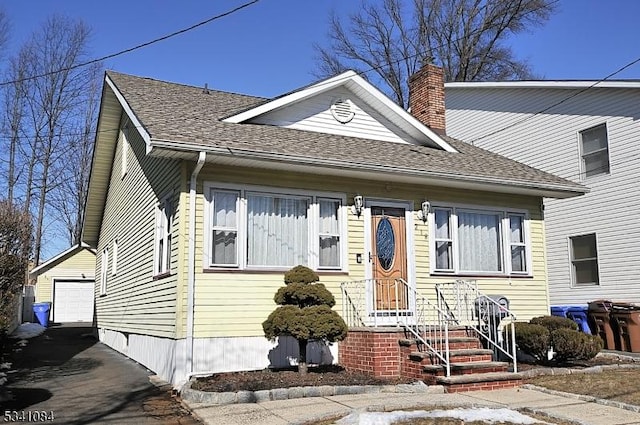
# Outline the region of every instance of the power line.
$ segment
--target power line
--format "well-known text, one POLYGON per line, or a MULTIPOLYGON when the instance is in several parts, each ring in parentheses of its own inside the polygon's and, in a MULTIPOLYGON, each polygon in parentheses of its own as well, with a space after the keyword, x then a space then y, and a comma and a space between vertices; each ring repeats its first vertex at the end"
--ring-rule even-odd
POLYGON ((51 75, 72 70, 119 56, 151 45, 190 31, 232 14, 257 3, 260 0, 252 0, 228 11, 212 17, 191 26, 152 40, 105 56, 76 64, 71 66, 48 72, 19 79, 8 81, 0 82, 0 86, 4 86, 12 84, 31 80, 44 77, 51 75))
POLYGON ((519 125, 533 118, 538 115, 542 114, 570 100, 595 87, 599 84, 607 80, 634 65, 640 62, 640 57, 639 57, 623 66, 607 76, 596 81, 592 84, 547 107, 497 130, 491 132, 468 141, 473 145, 478 141, 490 137, 519 125))

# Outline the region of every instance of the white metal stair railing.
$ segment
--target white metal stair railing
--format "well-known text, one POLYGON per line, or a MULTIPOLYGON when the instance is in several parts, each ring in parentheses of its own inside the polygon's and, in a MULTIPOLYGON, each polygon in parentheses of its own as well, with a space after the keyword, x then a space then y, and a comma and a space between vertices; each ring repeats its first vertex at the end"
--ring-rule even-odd
POLYGON ((403 279, 367 279, 365 280, 342 282, 341 287, 343 299, 342 306, 343 318, 349 327, 372 326, 400 326, 410 333, 418 341, 418 345, 424 347, 437 358, 446 370, 446 376, 450 376, 449 337, 448 331, 450 319, 445 311, 420 294, 403 279))
POLYGON ((366 327, 366 281, 362 280, 358 281, 349 281, 341 283, 342 303, 342 317, 348 327, 366 327))
POLYGON ((505 360, 512 363, 513 372, 517 372, 517 364, 515 334, 515 326, 516 316, 508 309, 508 301, 481 293, 478 289, 477 282, 458 280, 457 281, 436 285, 436 291, 438 307, 445 312, 456 324, 473 328, 488 348, 492 349, 497 360, 505 360))

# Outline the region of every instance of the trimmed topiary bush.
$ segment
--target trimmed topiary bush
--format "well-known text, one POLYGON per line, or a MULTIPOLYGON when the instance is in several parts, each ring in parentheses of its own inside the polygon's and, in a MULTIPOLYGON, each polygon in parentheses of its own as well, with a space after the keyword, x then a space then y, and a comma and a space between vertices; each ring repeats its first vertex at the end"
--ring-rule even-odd
POLYGON ((522 322, 518 322, 514 323, 515 329, 516 346, 523 352, 535 358, 537 362, 546 362, 550 343, 550 333, 548 329, 542 325, 522 322))
POLYGON ((556 316, 539 316, 541 317, 536 317, 530 320, 530 323, 544 326, 551 332, 557 329, 568 328, 566 329, 579 330, 578 325, 572 320, 567 318, 556 316))
POLYGON ((306 284, 310 284, 319 281, 319 276, 312 270, 307 267, 300 265, 293 268, 285 273, 284 280, 285 284, 298 283, 306 284))
POLYGON ((603 348, 603 340, 598 336, 589 335, 576 330, 572 330, 567 328, 561 328, 553 331, 550 335, 551 343, 554 348, 556 354, 553 360, 559 363, 563 363, 574 360, 589 360, 595 357, 603 348))
POLYGON ((339 314, 331 309, 335 304, 335 299, 323 284, 315 283, 320 279, 316 273, 304 266, 297 266, 285 274, 284 278, 286 286, 279 288, 274 297, 274 301, 281 306, 274 310, 262 324, 265 336, 271 340, 283 335, 291 336, 297 340, 299 348, 298 370, 302 374, 307 374, 306 351, 308 341, 313 340, 332 342, 343 340, 347 333, 347 326, 339 314))

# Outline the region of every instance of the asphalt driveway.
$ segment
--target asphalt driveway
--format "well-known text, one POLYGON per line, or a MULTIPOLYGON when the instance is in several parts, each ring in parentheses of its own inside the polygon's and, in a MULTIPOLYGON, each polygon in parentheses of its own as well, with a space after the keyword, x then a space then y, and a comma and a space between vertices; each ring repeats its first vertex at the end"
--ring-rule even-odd
POLYGON ((3 403, 0 413, 16 411, 53 413, 53 421, 38 420, 41 423, 70 424, 134 424, 138 425, 155 424, 199 424, 184 407, 171 396, 170 386, 158 387, 149 382, 150 371, 96 340, 92 327, 80 325, 63 325, 49 328, 40 336, 30 339, 28 344, 13 354, 13 369, 17 371, 11 374, 8 387, 13 396, 12 400, 3 403))

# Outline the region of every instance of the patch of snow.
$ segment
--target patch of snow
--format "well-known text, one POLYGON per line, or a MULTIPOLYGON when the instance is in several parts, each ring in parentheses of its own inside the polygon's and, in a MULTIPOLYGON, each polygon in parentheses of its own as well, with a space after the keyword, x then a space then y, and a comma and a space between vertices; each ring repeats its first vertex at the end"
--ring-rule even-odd
POLYGON ((343 418, 336 422, 337 425, 391 425, 399 421, 420 418, 452 418, 459 419, 465 422, 477 420, 478 421, 484 421, 490 424, 502 422, 511 422, 526 425, 540 423, 540 421, 510 409, 502 408, 498 409, 484 408, 458 408, 449 410, 415 411, 375 412, 355 412, 343 418))
POLYGON ((19 339, 27 339, 32 338, 38 336, 44 332, 46 328, 45 328, 38 324, 32 323, 23 323, 9 336, 12 338, 19 339))

